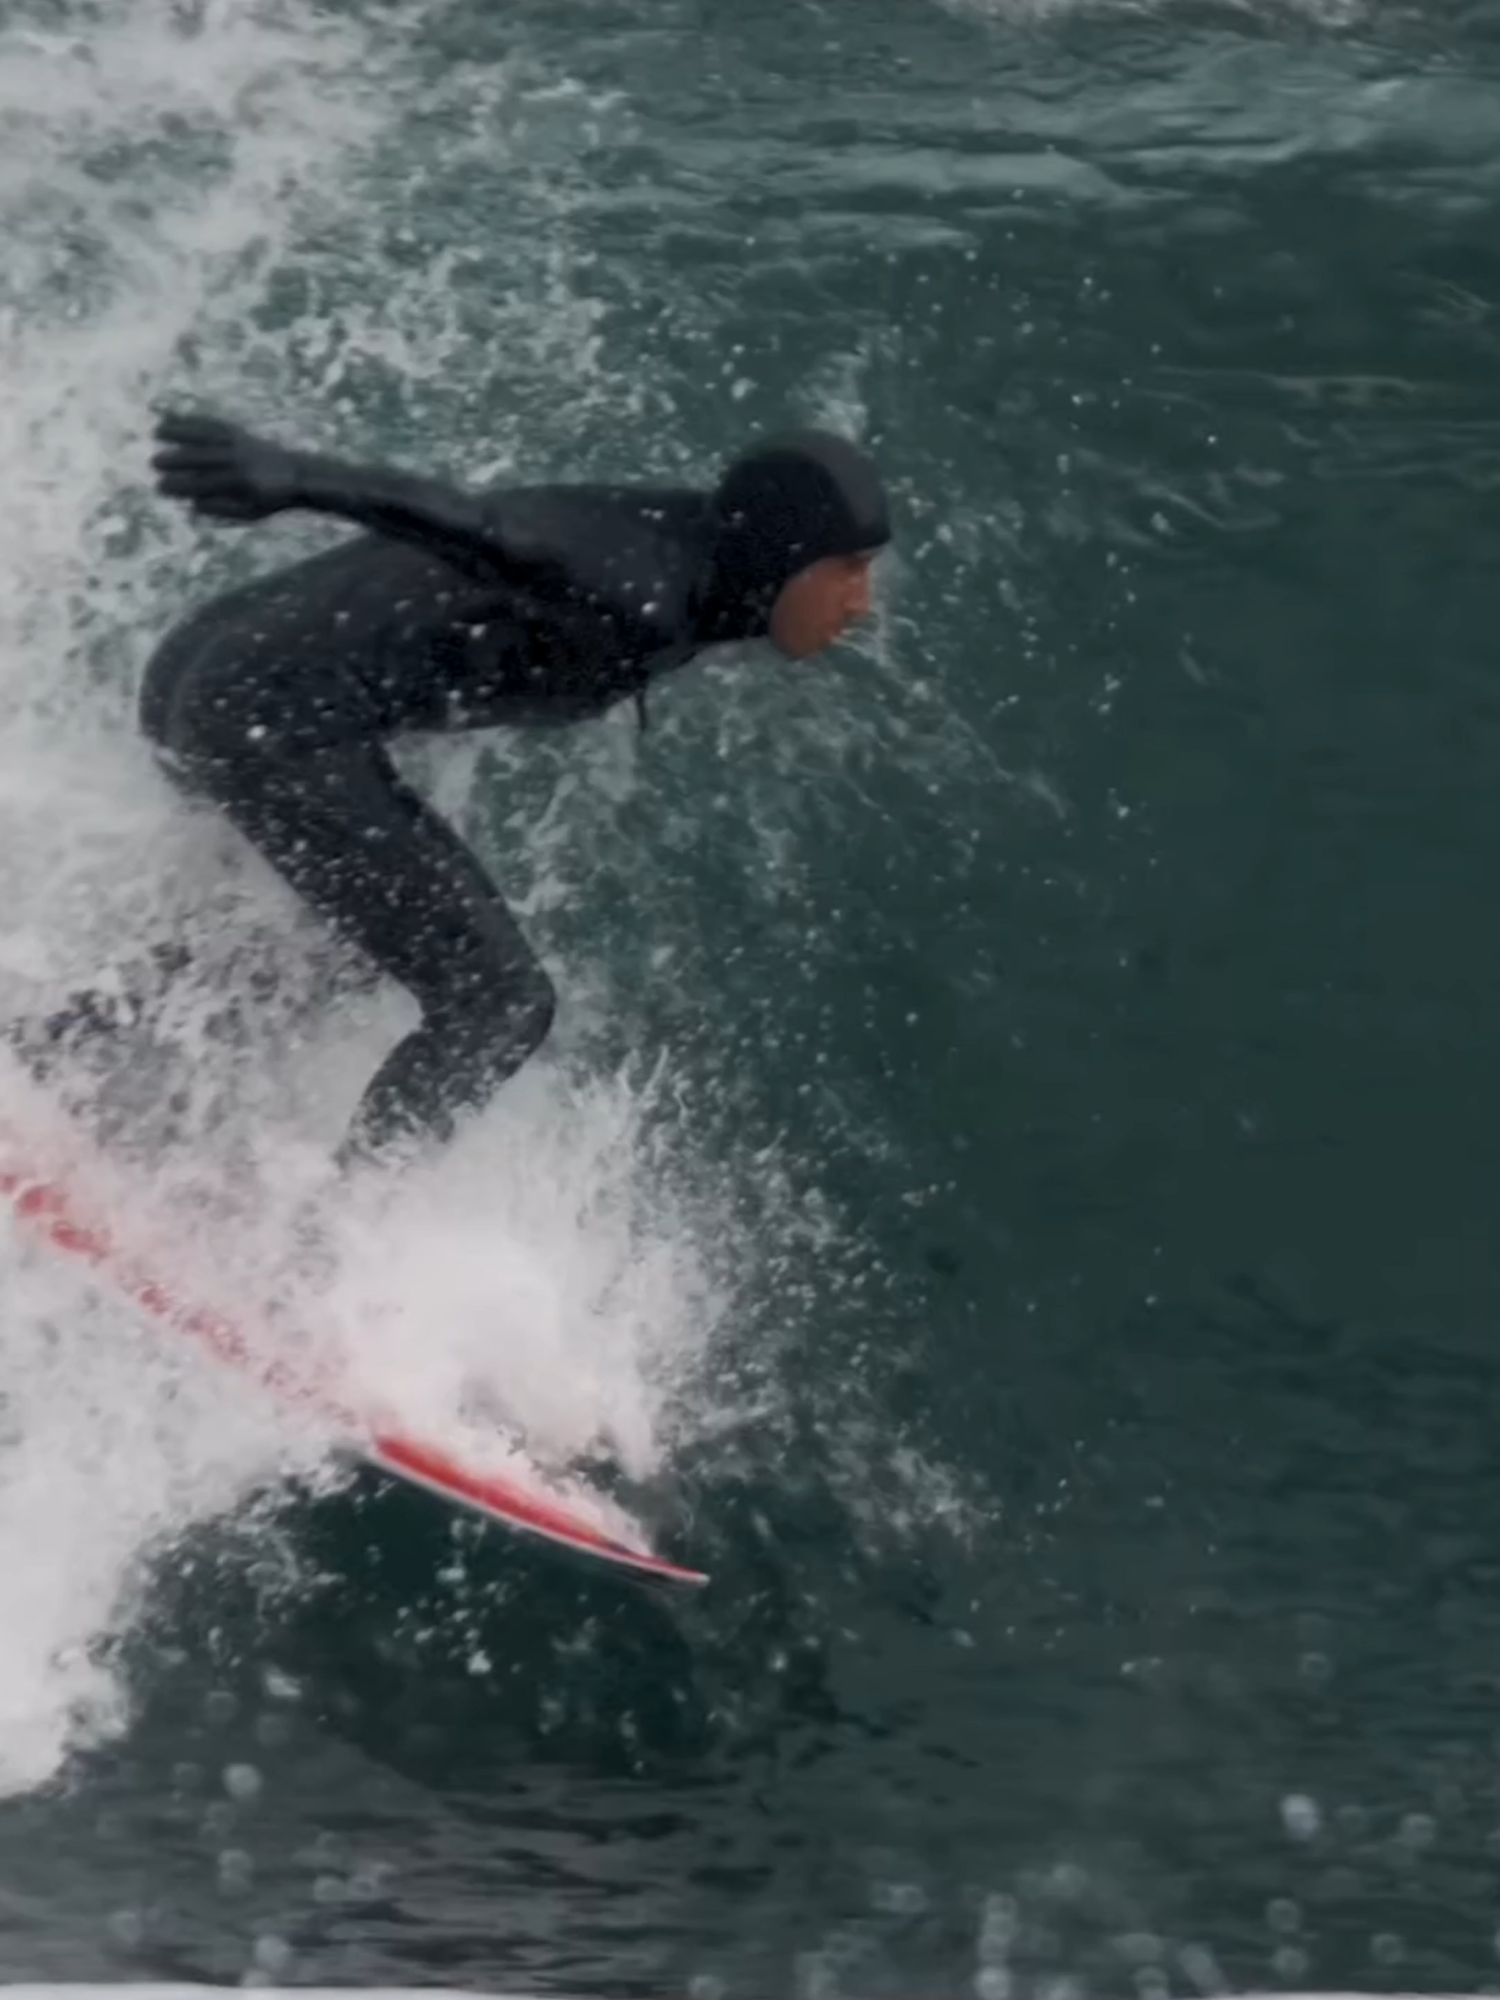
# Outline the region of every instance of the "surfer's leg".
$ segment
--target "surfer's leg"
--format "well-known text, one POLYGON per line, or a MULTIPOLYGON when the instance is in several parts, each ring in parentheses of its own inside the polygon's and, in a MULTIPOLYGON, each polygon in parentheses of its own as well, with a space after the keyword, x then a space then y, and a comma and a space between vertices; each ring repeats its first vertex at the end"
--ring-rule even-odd
POLYGON ((410 875, 410 895, 428 915, 421 936, 405 932, 380 963, 412 993, 424 1010, 422 1024, 392 1050, 365 1091, 343 1149, 345 1157, 379 1151, 395 1139, 448 1137, 460 1112, 478 1107, 528 1060, 549 1034, 556 1010, 555 989, 487 871, 450 823, 397 774, 382 754, 385 781, 406 816, 411 835, 401 865, 410 875), (443 884, 447 898, 432 893, 443 884))
POLYGON ((214 773, 214 793, 226 813, 307 903, 415 998, 422 1010, 422 1022, 383 1062, 362 1098, 342 1152, 346 1158, 382 1150, 396 1142, 440 1141, 451 1135, 457 1115, 481 1102, 522 1064, 546 1037, 555 1009, 554 989, 496 888, 455 831, 404 781, 380 746, 357 745, 288 759, 240 759, 214 773))

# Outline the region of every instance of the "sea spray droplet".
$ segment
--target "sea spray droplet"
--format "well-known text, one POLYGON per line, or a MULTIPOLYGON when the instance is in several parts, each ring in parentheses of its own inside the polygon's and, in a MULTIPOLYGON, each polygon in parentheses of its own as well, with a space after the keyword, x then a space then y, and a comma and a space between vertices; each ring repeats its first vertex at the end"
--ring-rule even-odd
POLYGON ((1294 1794, 1285 1797, 1281 1803, 1281 1816, 1287 1832, 1295 1839, 1308 1840, 1314 1838, 1321 1828, 1321 1814, 1317 1803, 1308 1795, 1294 1794))
POLYGON ((1051 1898, 1068 1901, 1077 1901, 1086 1894, 1089 1884, 1089 1878, 1083 1867, 1076 1863, 1064 1861, 1054 1866, 1049 1873, 1046 1882, 1046 1892, 1051 1898))
POLYGON ((289 1965, 293 1955, 291 1947, 286 1940, 274 1934, 267 1933, 257 1937, 253 1950, 254 1961, 257 1968, 275 1977, 283 1973, 289 1965))
POLYGON ((228 1893, 246 1893, 252 1885, 254 1877, 254 1863, 249 1853, 241 1849, 226 1849, 218 1856, 217 1873, 220 1889, 228 1893))
POLYGON ((1199 1993, 1206 1995, 1223 1994, 1227 1989, 1227 1982, 1211 1951, 1197 1943, 1184 1946, 1179 1955, 1179 1962, 1183 1972, 1199 1993))
POLYGON ((246 1803, 256 1800, 263 1788, 263 1780, 258 1770, 252 1765, 240 1763, 228 1766, 223 1773, 224 1786, 231 1798, 240 1803, 246 1803))

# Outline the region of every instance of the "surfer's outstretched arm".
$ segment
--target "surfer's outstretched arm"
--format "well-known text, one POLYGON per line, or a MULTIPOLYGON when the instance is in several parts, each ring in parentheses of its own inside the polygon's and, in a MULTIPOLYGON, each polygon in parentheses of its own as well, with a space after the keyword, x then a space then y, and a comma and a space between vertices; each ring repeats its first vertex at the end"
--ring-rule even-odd
POLYGON ((561 567, 555 554, 508 530, 502 511, 492 498, 480 498, 434 480, 388 468, 357 466, 275 445, 219 418, 168 413, 158 421, 153 462, 161 492, 212 518, 248 523, 294 508, 324 513, 424 550, 477 581, 524 580, 535 585, 561 567))

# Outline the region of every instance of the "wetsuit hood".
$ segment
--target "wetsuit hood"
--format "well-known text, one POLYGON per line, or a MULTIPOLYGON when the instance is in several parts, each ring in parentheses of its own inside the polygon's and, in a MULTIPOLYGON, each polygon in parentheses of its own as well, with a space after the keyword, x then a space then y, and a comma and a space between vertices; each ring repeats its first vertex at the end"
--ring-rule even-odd
POLYGON ((879 472, 868 454, 846 438, 817 429, 774 437, 745 452, 728 467, 710 502, 710 567, 702 614, 705 638, 736 639, 764 636, 777 594, 792 577, 825 557, 864 554, 879 549, 891 539, 887 498, 879 472))

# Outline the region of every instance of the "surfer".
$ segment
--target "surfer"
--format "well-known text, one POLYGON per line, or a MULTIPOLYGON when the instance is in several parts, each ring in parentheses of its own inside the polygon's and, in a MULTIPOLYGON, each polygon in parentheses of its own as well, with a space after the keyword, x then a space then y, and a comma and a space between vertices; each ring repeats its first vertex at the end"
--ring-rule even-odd
POLYGON ((647 691, 708 646, 764 638, 791 660, 820 653, 869 610, 873 559, 891 537, 885 492, 874 463, 856 444, 824 431, 801 431, 747 448, 710 490, 532 485, 475 493, 404 471, 354 465, 276 444, 211 415, 167 414, 158 421, 153 466, 161 493, 214 520, 250 524, 294 508, 336 518, 363 532, 328 551, 271 572, 204 605, 168 635, 145 669, 139 721, 170 775, 184 790, 212 801, 332 930, 417 1000, 421 1021, 387 1056, 364 1092, 339 1155, 346 1161, 448 1138, 459 1114, 484 1102, 544 1041, 554 1017, 554 988, 495 885, 455 829, 400 777, 386 745, 404 732, 570 725, 632 700, 645 727, 647 691))

